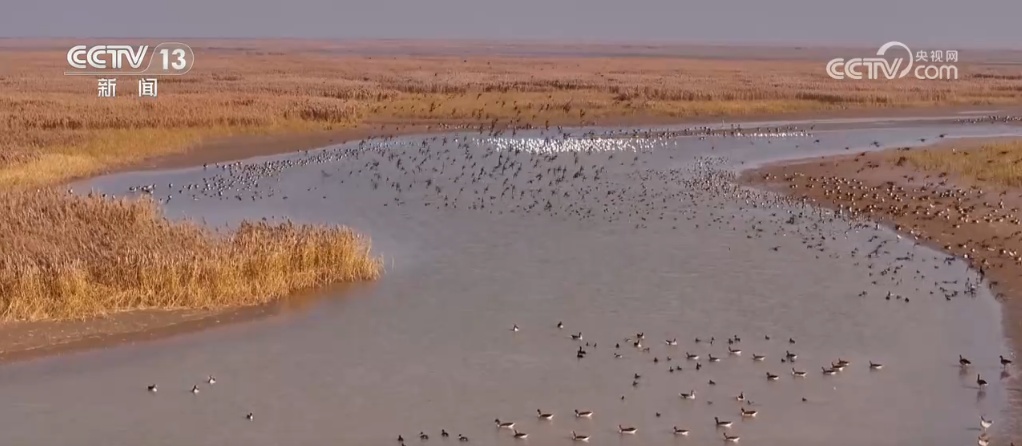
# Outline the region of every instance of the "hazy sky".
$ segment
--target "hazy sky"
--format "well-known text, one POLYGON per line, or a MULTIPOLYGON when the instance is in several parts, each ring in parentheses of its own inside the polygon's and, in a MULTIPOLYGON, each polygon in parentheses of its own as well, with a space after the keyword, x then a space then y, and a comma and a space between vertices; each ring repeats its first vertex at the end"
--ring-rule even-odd
POLYGON ((0 8, 0 35, 8 37, 245 37, 551 39, 582 41, 659 41, 689 43, 757 43, 874 45, 896 39, 915 47, 938 48, 989 47, 1022 48, 1022 0, 554 0, 93 0, 6 0, 0 8))

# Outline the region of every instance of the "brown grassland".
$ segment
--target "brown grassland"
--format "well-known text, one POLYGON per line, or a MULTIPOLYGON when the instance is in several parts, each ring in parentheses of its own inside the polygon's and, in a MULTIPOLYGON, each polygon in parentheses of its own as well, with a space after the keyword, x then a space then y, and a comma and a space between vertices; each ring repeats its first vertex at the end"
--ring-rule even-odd
POLYGON ((948 175, 972 182, 994 184, 999 186, 1022 187, 1022 140, 989 141, 974 147, 963 147, 969 150, 960 150, 956 147, 921 150, 900 151, 888 153, 887 158, 897 163, 907 163, 922 171, 948 175))
MULTIPOLYGON (((159 98, 137 98, 133 78, 121 77, 117 98, 97 98, 95 78, 63 76, 66 47, 24 46, 0 52, 0 321, 75 319, 136 309, 217 308, 263 303, 301 289, 332 282, 374 279, 381 273, 381 262, 369 252, 369 242, 347 228, 246 225, 233 234, 218 234, 192 224, 167 222, 154 203, 118 201, 76 196, 51 190, 63 182, 135 164, 152 157, 188 151, 211 139, 244 135, 289 134, 415 124, 450 124, 486 128, 628 122, 663 122, 697 118, 825 112, 839 110, 1004 104, 1022 104, 1018 74, 1000 65, 962 65, 963 78, 957 81, 841 82, 826 77, 821 61, 694 59, 664 57, 390 56, 331 53, 301 46, 272 51, 194 45, 198 64, 186 76, 160 79, 159 98)), ((913 162, 940 163, 924 157, 913 162)))

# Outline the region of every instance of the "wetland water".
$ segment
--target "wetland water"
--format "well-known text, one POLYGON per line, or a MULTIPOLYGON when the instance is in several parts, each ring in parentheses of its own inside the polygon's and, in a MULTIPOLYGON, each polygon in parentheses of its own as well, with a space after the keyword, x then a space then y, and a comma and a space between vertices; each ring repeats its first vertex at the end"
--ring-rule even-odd
POLYGON ((1 415, 4 444, 276 445, 373 444, 421 443, 420 430, 439 443, 441 428, 479 444, 523 443, 494 425, 494 418, 513 422, 532 445, 568 444, 572 430, 591 436, 590 444, 714 444, 727 432, 752 445, 952 445, 975 444, 981 414, 996 421, 992 433, 1007 423, 1007 398, 998 355, 1010 351, 1002 333, 999 307, 983 286, 967 292, 976 279, 962 263, 867 224, 849 223, 825 211, 784 204, 773 195, 735 186, 730 181, 738 168, 785 159, 902 145, 926 138, 1003 134, 1019 128, 922 123, 893 125, 858 120, 828 129, 818 125, 811 136, 615 138, 587 141, 536 132, 480 140, 479 135, 413 137, 242 162, 233 166, 115 175, 74 186, 123 196, 131 186, 155 184, 154 198, 167 199, 168 214, 220 225, 261 217, 348 224, 369 234, 389 265, 384 279, 328 294, 299 311, 163 340, 0 366, 1 415), (826 377, 820 370, 841 358, 852 362, 844 371, 826 377), (741 355, 729 354, 728 338, 739 335, 741 355), (646 353, 625 339, 644 332, 646 353), (958 368, 959 353, 975 362, 968 372, 958 368), (728 431, 715 428, 714 417, 735 422, 728 431), (638 427, 636 435, 619 436, 617 425, 638 427), (575 419, 573 409, 594 411, 592 419, 575 419), (983 393, 976 386, 976 372, 991 383, 983 393), (672 436, 672 426, 691 430, 687 438, 672 436), (536 409, 555 414, 551 421, 537 420, 536 409), (758 411, 756 418, 742 418, 739 407, 758 411), (552 147, 568 151, 556 155, 534 152, 552 147), (787 350, 799 354, 795 362, 782 361, 787 350), (885 364, 883 370, 869 370, 869 360, 885 364), (793 377, 791 367, 808 372, 805 378, 793 377), (694 401, 678 397, 695 389, 694 401))

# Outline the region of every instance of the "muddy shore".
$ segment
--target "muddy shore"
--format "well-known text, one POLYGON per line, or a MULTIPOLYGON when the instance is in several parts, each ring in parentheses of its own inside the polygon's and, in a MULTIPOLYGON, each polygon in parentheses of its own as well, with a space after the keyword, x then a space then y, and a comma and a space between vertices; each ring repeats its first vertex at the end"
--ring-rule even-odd
MULTIPOLYGON (((129 312, 93 320, 53 322, 31 322, 0 325, 0 361, 13 361, 164 337, 213 327, 230 322, 248 320, 278 311, 282 305, 273 305, 265 307, 215 312, 199 310, 129 312)), ((376 123, 366 127, 314 133, 267 136, 243 136, 210 141, 183 153, 150 159, 140 164, 122 167, 114 171, 149 170, 181 168, 312 149, 370 137, 456 131, 460 128, 477 128, 477 123, 462 123, 454 128, 433 123, 376 123)), ((946 116, 964 112, 986 110, 978 107, 958 108, 941 108, 924 109, 852 110, 825 114, 798 114, 742 117, 741 121, 823 119, 869 117, 881 118, 946 116)), ((832 171, 836 174, 847 174, 857 169, 846 163, 862 163, 861 159, 837 160, 839 166, 827 168, 819 160, 784 166, 774 166, 748 173, 747 180, 769 187, 781 187, 783 182, 773 180, 765 182, 753 178, 769 173, 783 179, 788 174, 807 169, 816 176, 832 171)), ((585 124, 607 126, 661 126, 712 121, 719 118, 668 119, 630 116, 585 124)), ((1019 294, 1022 290, 1022 280, 1004 277, 994 288, 1003 295, 1019 294)), ((871 169, 869 179, 879 184, 905 174, 903 171, 871 169)), ((947 242, 956 245, 959 236, 964 241, 975 237, 971 226, 967 232, 955 228, 947 242)), ((1014 339, 1022 339, 1022 324, 1014 324, 1009 332, 1014 339)), ((991 266, 988 271, 992 278, 1005 275, 991 266)), ((1016 308, 1006 314, 1022 314, 1022 304, 1014 304, 1016 308)), ((579 125, 575 123, 564 122, 551 125, 579 125)), ((1006 321, 1022 319, 1006 316, 1006 321)), ((1001 114, 1007 112, 1001 107, 996 107, 1001 114)), ((1011 249, 1022 251, 1022 245, 1011 249)))
MULTIPOLYGON (((966 261, 976 270, 981 272, 1003 309, 1003 327, 1014 351, 1022 351, 1022 188, 1002 186, 936 171, 925 171, 913 166, 902 156, 906 150, 966 151, 997 139, 941 141, 931 146, 909 149, 904 148, 854 155, 809 159, 769 165, 744 172, 740 179, 746 184, 784 194, 794 200, 806 202, 893 228, 902 235, 966 261)), ((1012 432, 1020 432, 1016 416, 1012 432)))

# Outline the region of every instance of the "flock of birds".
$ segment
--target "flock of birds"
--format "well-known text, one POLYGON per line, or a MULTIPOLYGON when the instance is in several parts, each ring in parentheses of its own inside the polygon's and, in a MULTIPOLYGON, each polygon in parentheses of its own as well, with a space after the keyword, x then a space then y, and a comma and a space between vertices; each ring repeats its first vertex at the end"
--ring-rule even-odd
MULTIPOLYGON (((588 224, 599 222, 631 231, 649 229, 666 231, 711 229, 739 233, 749 239, 793 237, 817 257, 845 258, 868 269, 870 282, 857 296, 909 303, 910 296, 870 289, 900 285, 906 276, 921 277, 928 262, 934 269, 960 260, 953 256, 930 258, 916 253, 895 257, 891 239, 875 235, 850 251, 835 250, 836 242, 862 230, 880 230, 877 224, 806 205, 805 201, 752 189, 740 184, 734 166, 727 157, 711 155, 724 138, 747 138, 751 144, 821 144, 812 127, 744 128, 736 125, 675 130, 638 130, 573 133, 559 128, 520 134, 515 130, 495 131, 484 135, 456 134, 409 138, 384 137, 268 161, 225 163, 205 166, 201 181, 162 185, 146 184, 131 186, 128 192, 148 194, 166 204, 178 199, 253 202, 268 200, 338 200, 355 192, 384 207, 416 206, 442 212, 470 212, 550 218, 588 224), (278 181, 282 173, 292 169, 307 169, 300 190, 290 182, 278 181), (686 144, 694 140, 705 147, 697 151, 686 151, 686 144)), ((702 370, 709 363, 742 358, 741 336, 728 337, 725 351, 694 353, 677 351, 677 339, 664 340, 665 355, 655 354, 653 362, 668 364, 667 373, 702 370)), ((797 367, 798 355, 788 349, 775 353, 793 379, 806 379, 812 374, 837 376, 853 364, 840 358, 820 364, 821 371, 797 367)), ((933 280, 934 292, 946 300, 976 296, 982 277, 961 280, 933 280)), ((738 388, 733 399, 740 404, 731 414, 742 419, 756 418, 760 409, 738 388)), ((626 347, 650 354, 642 332, 614 345, 614 359, 623 358, 626 347)), ((713 419, 722 441, 737 442, 742 438, 730 431, 734 423, 725 412, 713 419)), ((517 439, 527 439, 526 426, 498 417, 495 428, 517 439)), ((577 333, 567 338, 579 344, 575 355, 581 360, 597 347, 577 333)), ((990 443, 985 431, 993 422, 980 416, 983 433, 976 441, 982 446, 990 443)), ((572 416, 583 421, 594 417, 593 411, 579 407, 572 416)), ((781 380, 782 370, 762 370, 766 381, 781 380)), ((750 364, 766 364, 769 355, 751 352, 750 364)), ((620 423, 615 430, 622 435, 635 434, 638 428, 620 423)), ((567 438, 584 442, 590 440, 589 434, 572 431, 567 438)), ((671 426, 673 435, 688 436, 690 427, 671 426)), ((697 399, 696 389, 678 395, 685 402, 697 399)), ((556 414, 538 410, 538 421, 551 421, 556 414)), ((695 339, 702 346, 721 345, 717 339, 695 339)), ((879 371, 885 365, 868 361, 862 368, 879 371)), ((977 373, 976 384, 982 390, 989 383, 977 373)), ((632 386, 641 385, 642 375, 632 376, 632 386)), ((959 364, 964 370, 972 364, 962 356, 959 364)), ((420 441, 430 440, 425 430, 417 435, 420 441)), ((442 438, 452 437, 445 428, 437 434, 442 438)), ((461 443, 470 441, 466 435, 454 435, 461 443)), ((1001 365, 1008 368, 1012 361, 1002 356, 1001 365)), ((416 437, 398 436, 401 444, 416 437)))

